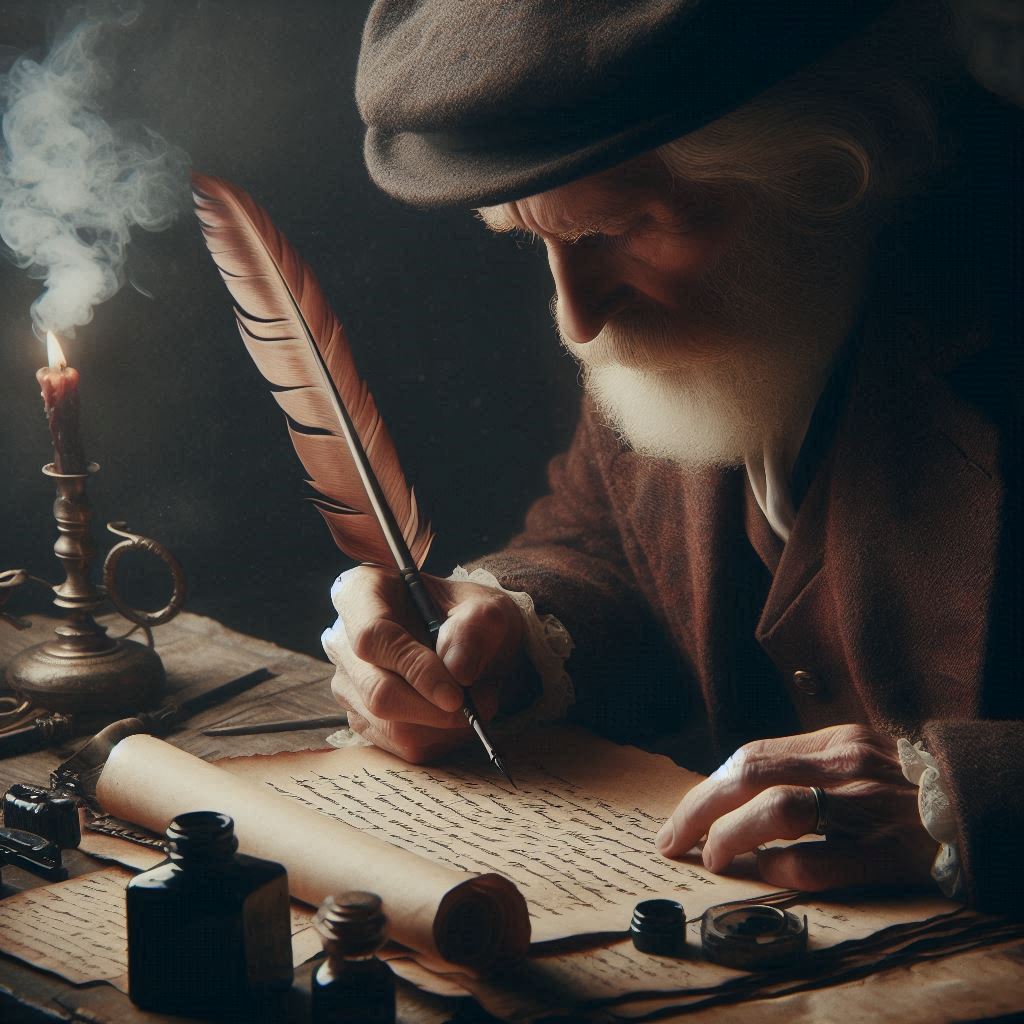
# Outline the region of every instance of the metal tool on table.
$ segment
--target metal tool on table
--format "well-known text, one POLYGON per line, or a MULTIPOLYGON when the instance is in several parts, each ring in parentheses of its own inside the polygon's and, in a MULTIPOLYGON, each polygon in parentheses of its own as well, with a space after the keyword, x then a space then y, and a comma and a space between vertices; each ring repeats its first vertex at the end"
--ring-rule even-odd
POLYGON ((62 881, 68 879, 68 872, 62 862, 61 848, 55 843, 34 833, 14 828, 0 828, 0 885, 2 885, 2 867, 6 865, 19 867, 49 881, 62 881))
POLYGON ((62 849, 76 848, 80 844, 81 834, 77 800, 71 796, 40 787, 19 783, 11 786, 4 795, 3 802, 4 826, 29 832, 54 843, 62 849))
POLYGON ((0 758, 12 757, 58 745, 74 735, 74 716, 53 712, 45 712, 39 711, 34 719, 0 732, 0 758))
POLYGON ((215 727, 203 730, 203 735, 210 736, 255 735, 323 728, 337 728, 348 724, 347 714, 342 713, 303 719, 286 719, 215 727))
MULTIPOLYGON (((11 697, 0 697, 0 758, 15 756, 57 745, 74 736, 75 716, 39 710, 35 712, 36 717, 30 721, 32 710, 28 703, 11 697), (9 728, 4 728, 4 720, 12 718, 9 728), (3 710, 6 704, 11 704, 10 710, 3 710)), ((182 700, 168 702, 151 712, 142 712, 133 719, 142 724, 137 730, 163 736, 168 734, 189 718, 236 696, 275 676, 267 668, 261 668, 182 700)))
POLYGON ((167 703, 154 712, 147 712, 112 723, 95 735, 51 774, 51 787, 63 793, 69 793, 91 804, 95 796, 95 785, 114 746, 128 736, 142 733, 160 736, 168 735, 189 718, 274 677, 274 673, 265 668, 261 668, 180 701, 167 703))
POLYGON ((183 699, 169 701, 156 712, 146 715, 138 716, 144 719, 158 717, 162 732, 153 733, 159 735, 166 735, 187 720, 240 694, 245 692, 259 684, 274 678, 277 674, 264 667, 263 667, 183 699))

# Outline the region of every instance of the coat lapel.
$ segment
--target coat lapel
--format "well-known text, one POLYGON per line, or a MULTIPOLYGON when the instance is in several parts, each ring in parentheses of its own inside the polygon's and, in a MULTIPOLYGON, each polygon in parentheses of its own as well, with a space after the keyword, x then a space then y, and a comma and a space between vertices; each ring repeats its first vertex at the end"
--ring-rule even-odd
POLYGON ((888 730, 916 734, 927 719, 977 716, 979 710, 994 566, 999 535, 1002 489, 996 461, 998 440, 995 429, 932 369, 915 368, 904 334, 878 332, 866 341, 853 366, 849 400, 830 453, 801 505, 794 531, 782 557, 757 630, 758 639, 783 673, 793 671, 798 662, 814 665, 828 679, 828 699, 815 701, 810 721, 801 713, 805 726, 862 718, 888 730))

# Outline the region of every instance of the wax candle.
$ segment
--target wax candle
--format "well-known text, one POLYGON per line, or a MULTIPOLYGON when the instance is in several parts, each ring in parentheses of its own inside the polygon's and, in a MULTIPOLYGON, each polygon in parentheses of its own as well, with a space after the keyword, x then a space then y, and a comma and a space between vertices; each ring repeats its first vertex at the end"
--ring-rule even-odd
POLYGON ((36 378, 40 386, 55 453, 54 468, 59 474, 74 474, 86 472, 86 461, 79 428, 79 373, 75 368, 69 367, 58 340, 52 331, 47 331, 48 365, 37 371, 36 378))

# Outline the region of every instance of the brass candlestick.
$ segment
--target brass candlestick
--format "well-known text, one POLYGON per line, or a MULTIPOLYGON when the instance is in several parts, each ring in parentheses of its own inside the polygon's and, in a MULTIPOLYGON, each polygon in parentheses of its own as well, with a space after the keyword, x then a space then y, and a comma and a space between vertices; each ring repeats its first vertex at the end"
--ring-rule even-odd
MULTIPOLYGON (((161 659, 152 648, 151 628, 171 620, 182 607, 185 595, 184 575, 177 560, 157 541, 129 532, 123 523, 108 523, 108 530, 123 539, 110 550, 103 564, 103 587, 94 586, 89 575, 95 551, 90 529, 92 511, 85 491, 88 478, 99 470, 97 463, 90 463, 85 474, 59 474, 50 463, 41 471, 55 481, 57 496, 52 508, 59 533, 54 549, 67 578, 53 588, 55 606, 68 612, 65 620, 55 628, 53 637, 20 653, 8 664, 6 676, 9 687, 41 708, 78 715, 89 719, 116 716, 150 706, 163 687, 166 677, 161 659), (134 549, 156 555, 168 566, 173 582, 172 596, 164 607, 153 613, 131 607, 123 598, 117 586, 116 569, 123 554, 134 549), (96 622, 93 615, 108 600, 121 615, 145 631, 149 646, 128 639, 108 637, 106 628, 96 622)), ((16 571, 4 575, 17 584, 35 577, 16 571)))

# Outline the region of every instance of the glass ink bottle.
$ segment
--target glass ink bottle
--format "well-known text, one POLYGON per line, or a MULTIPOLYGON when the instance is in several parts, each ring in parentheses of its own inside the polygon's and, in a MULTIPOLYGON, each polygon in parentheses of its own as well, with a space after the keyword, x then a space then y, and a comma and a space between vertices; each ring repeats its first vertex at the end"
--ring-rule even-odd
POLYGON ((312 979, 312 1022, 317 1024, 394 1024, 396 1017, 395 983, 391 968, 375 956, 385 941, 387 920, 382 912, 380 897, 367 892, 349 892, 337 897, 326 897, 313 920, 328 958, 316 970, 312 979))
POLYGON ((290 910, 286 870, 279 864, 238 853, 232 818, 210 810, 180 814, 166 829, 168 859, 131 879, 126 890, 130 999, 138 1006, 155 1011, 221 1019, 258 1018, 275 1004, 275 994, 292 986, 290 910))

